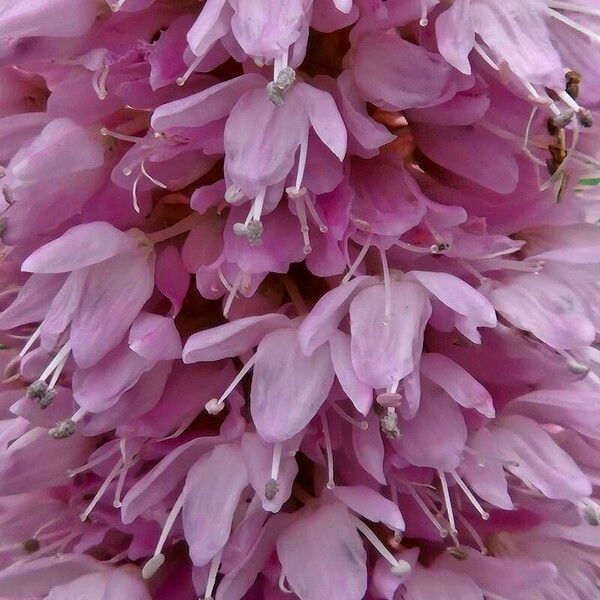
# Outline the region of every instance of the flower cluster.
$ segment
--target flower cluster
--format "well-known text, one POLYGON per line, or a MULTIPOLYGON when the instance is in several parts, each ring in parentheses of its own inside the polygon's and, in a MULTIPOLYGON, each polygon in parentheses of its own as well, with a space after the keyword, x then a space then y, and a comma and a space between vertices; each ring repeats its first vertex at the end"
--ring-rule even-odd
POLYGON ((0 363, 0 599, 90 600, 600 600, 600 345, 600 137, 593 123, 600 104, 600 2, 594 0, 289 0, 1 0, 0 5, 0 363))

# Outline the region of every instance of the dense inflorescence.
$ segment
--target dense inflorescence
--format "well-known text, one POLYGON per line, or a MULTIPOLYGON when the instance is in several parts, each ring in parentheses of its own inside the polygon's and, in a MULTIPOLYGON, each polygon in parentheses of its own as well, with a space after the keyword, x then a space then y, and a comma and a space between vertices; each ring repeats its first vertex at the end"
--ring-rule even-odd
POLYGON ((60 0, 0 1, 0 336, 3 377, 0 399, 0 595, 1 599, 95 600, 600 600, 600 345, 600 138, 593 122, 600 103, 600 0, 513 0, 60 0))

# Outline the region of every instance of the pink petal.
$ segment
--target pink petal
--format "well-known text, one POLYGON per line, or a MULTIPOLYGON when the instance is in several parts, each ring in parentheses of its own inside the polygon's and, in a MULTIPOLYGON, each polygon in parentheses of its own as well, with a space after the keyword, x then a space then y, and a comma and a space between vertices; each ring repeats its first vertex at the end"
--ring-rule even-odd
POLYGON ((334 379, 334 374, 328 346, 321 346, 309 358, 303 354, 297 341, 295 329, 278 329, 266 335, 258 346, 251 387, 251 412, 257 431, 265 441, 274 442, 289 439, 306 427, 326 399, 334 379))

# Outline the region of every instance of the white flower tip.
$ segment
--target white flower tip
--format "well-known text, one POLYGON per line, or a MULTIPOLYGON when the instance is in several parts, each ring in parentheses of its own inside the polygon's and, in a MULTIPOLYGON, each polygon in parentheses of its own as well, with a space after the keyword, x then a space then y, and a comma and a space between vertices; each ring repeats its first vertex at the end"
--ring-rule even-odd
POLYGON ((411 571, 411 566, 407 561, 403 560, 398 560, 396 565, 395 565, 390 568, 390 572, 397 577, 403 577, 411 571))
POLYGON ((118 500, 114 500, 113 503, 113 507, 117 509, 121 508, 122 506, 122 502, 118 500))
POLYGON ((419 23, 421 27, 425 27, 429 24, 429 20, 426 18, 421 18, 419 22, 419 23))
POLYGON ((588 374, 590 370, 588 366, 581 363, 575 360, 569 360, 567 363, 567 367, 570 372, 575 375, 579 375, 584 376, 588 374))
POLYGON ((142 569, 142 575, 143 579, 148 579, 154 576, 156 573, 165 562, 165 556, 162 554, 157 554, 148 560, 142 569))
POLYGON ((176 84, 181 87, 181 86, 185 85, 186 81, 186 78, 182 76, 181 76, 176 79, 176 84))

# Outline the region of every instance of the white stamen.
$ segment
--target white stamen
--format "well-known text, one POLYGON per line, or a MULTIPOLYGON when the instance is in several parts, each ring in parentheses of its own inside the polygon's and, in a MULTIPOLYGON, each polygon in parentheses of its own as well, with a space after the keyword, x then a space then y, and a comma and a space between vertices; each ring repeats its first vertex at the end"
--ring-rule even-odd
POLYGON ((108 94, 105 86, 107 78, 109 74, 109 66, 105 63, 102 69, 94 72, 92 76, 92 86, 95 92, 100 100, 105 100, 108 94))
POLYGON ((119 447, 121 455, 123 466, 119 474, 113 502, 113 507, 119 509, 122 505, 121 498, 124 485, 125 481, 130 465, 127 459, 126 452, 126 440, 122 438, 119 442, 119 447))
POLYGON ((162 550, 167 540, 171 530, 183 506, 184 500, 184 494, 182 490, 174 504, 165 522, 155 549, 153 557, 147 561, 142 570, 142 576, 144 579, 148 579, 154 575, 162 565, 165 560, 162 550))
POLYGON ((55 386, 63 370, 68 359, 68 353, 61 361, 55 370, 50 379, 48 386, 48 391, 52 390, 55 386))
POLYGON ((117 12, 121 9, 124 4, 126 0, 117 0, 117 2, 108 4, 113 12, 117 12))
POLYGON ((237 296, 237 292, 241 284, 243 275, 241 271, 236 275, 236 277, 229 293, 224 306, 223 313, 224 317, 228 318, 227 317, 231 308, 233 301, 237 296))
POLYGON ((355 419, 349 415, 338 405, 334 402, 329 403, 333 409, 339 416, 352 425, 362 430, 368 429, 368 424, 366 420, 359 421, 355 419))
POLYGON ((488 550, 479 534, 475 529, 464 516, 457 512, 457 516, 463 526, 468 532, 472 538, 479 547, 481 554, 488 555, 488 550))
POLYGON ((581 111, 581 106, 564 90, 555 91, 559 97, 564 101, 567 106, 577 112, 581 111))
POLYGON ((309 193, 307 193, 304 198, 305 203, 309 213, 312 218, 315 222, 319 229, 321 233, 328 233, 328 227, 323 221, 320 217, 312 200, 309 193))
POLYGON ((204 600, 213 600, 212 594, 214 589, 223 551, 224 550, 220 550, 212 559, 208 577, 205 592, 204 600))
POLYGON ((471 503, 484 520, 488 520, 490 516, 488 512, 484 510, 479 502, 465 483, 461 478, 456 471, 452 471, 451 473, 454 479, 466 496, 471 503))
POLYGON ((183 86, 195 70, 202 60, 202 57, 198 57, 193 61, 184 74, 176 79, 176 84, 179 86, 183 86))
POLYGON ((559 12, 551 8, 548 8, 548 12, 550 16, 575 30, 585 35, 590 38, 591 41, 600 42, 600 34, 599 34, 575 21, 559 12))
POLYGON ((427 10, 428 12, 427 4, 426 0, 418 0, 420 1, 421 9, 421 16, 419 22, 419 23, 421 27, 425 27, 428 25, 429 21, 427 17, 427 10))
POLYGON ((361 263, 362 263, 367 253, 371 246, 372 234, 369 234, 367 240, 354 261, 350 267, 348 271, 342 280, 342 284, 348 283, 352 277, 353 277, 361 263))
POLYGON ((384 250, 379 249, 380 253, 383 271, 384 279, 385 297, 385 301, 384 324, 388 326, 391 322, 391 282, 388 262, 386 254, 384 250))
POLYGON ((70 340, 69 339, 62 347, 49 364, 42 374, 39 379, 43 381, 46 381, 54 371, 55 369, 59 368, 65 357, 68 357, 72 347, 70 340))
POLYGON ((254 354, 245 364, 227 388, 223 393, 220 398, 210 400, 205 406, 206 410, 211 414, 218 414, 223 408, 224 402, 227 398, 237 386, 243 378, 252 368, 256 360, 256 354, 254 354))
POLYGON ((18 358, 22 358, 30 349, 40 336, 42 327, 41 324, 33 333, 18 355, 18 358))
POLYGON ((89 470, 100 464, 106 460, 111 456, 118 451, 118 447, 114 445, 114 447, 104 454, 85 464, 80 467, 73 469, 67 471, 69 477, 73 477, 79 474, 89 470))
POLYGON ((120 458, 115 464, 98 490, 96 494, 84 512, 80 516, 81 521, 85 521, 98 503, 101 499, 104 494, 111 483, 117 475, 122 465, 122 459, 120 458))
POLYGON ((240 202, 244 197, 244 195, 240 187, 236 185, 231 185, 226 191, 224 197, 226 202, 230 204, 236 204, 240 202))
POLYGON ((71 418, 71 420, 75 423, 76 423, 84 417, 87 413, 86 409, 80 408, 74 413, 74 414, 71 418))
POLYGON ((157 186, 163 189, 167 189, 167 185, 161 182, 150 175, 148 173, 145 167, 145 163, 143 160, 140 165, 141 171, 146 178, 157 186))
POLYGON ((282 451, 282 442, 276 442, 273 446, 273 452, 271 470, 271 478, 277 482, 279 472, 281 455, 282 451))
POLYGON ((135 178, 132 190, 133 200, 133 206, 135 211, 139 214, 141 213, 137 192, 137 189, 142 175, 141 171, 140 174, 135 178))
POLYGON ((450 527, 450 534, 456 534, 457 532, 454 515, 451 502, 447 481, 444 472, 438 469, 437 471, 442 487, 444 502, 446 509, 447 514, 450 527))
POLYGON ((300 146, 300 150, 299 154, 297 175, 295 184, 295 188, 299 191, 302 187, 303 178, 306 166, 308 146, 308 133, 309 135, 308 128, 304 134, 300 146))
POLYGON ((100 130, 101 135, 106 137, 107 136, 123 141, 137 143, 143 140, 144 138, 127 135, 107 129, 106 127, 102 127, 100 130))
POLYGON ((373 546, 378 553, 391 564, 391 573, 398 577, 401 577, 410 572, 411 568, 410 564, 406 561, 401 559, 400 560, 396 559, 369 527, 357 518, 355 522, 358 531, 362 533, 373 546))
POLYGON ((600 16, 600 9, 592 8, 585 6, 577 5, 567 2, 560 0, 546 0, 546 4, 551 8, 584 14, 595 16, 600 16))
POLYGON ((304 188, 300 189, 296 188, 295 189, 287 188, 288 195, 293 201, 295 205, 298 219, 300 223, 304 246, 304 254, 309 255, 312 251, 310 240, 310 233, 307 218, 304 200, 304 196, 306 195, 306 191, 304 188))
POLYGON ((325 441, 326 456, 327 460, 328 476, 328 480, 326 485, 328 489, 332 489, 335 487, 334 478, 334 474, 333 453, 331 441, 330 432, 326 415, 322 412, 321 414, 322 427, 325 441))

